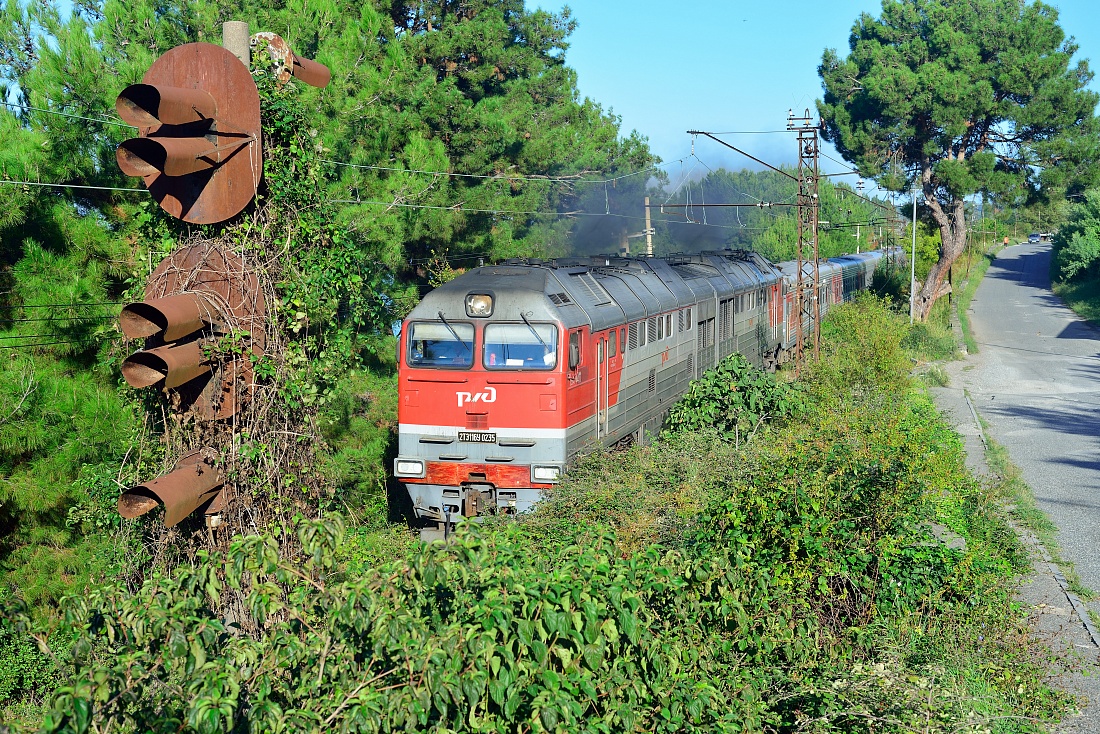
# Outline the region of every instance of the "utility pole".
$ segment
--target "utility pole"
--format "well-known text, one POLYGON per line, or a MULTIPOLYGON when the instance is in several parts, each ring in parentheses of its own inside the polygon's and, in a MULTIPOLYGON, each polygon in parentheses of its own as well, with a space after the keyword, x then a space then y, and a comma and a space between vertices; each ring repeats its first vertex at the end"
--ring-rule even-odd
POLYGON ((912 190, 913 202, 912 229, 911 273, 910 284, 910 324, 912 325, 914 321, 915 307, 915 258, 916 236, 916 221, 918 187, 915 182, 912 190))
POLYGON ((799 151, 798 174, 798 228, 796 244, 797 275, 796 296, 796 309, 799 315, 796 334, 796 360, 800 367, 804 354, 803 319, 809 310, 813 319, 813 353, 816 361, 820 353, 820 324, 818 228, 818 210, 819 150, 818 139, 819 125, 815 124, 807 108, 801 118, 795 118, 791 110, 788 114, 787 129, 796 131, 799 151), (813 257, 813 281, 808 287, 805 281, 805 249, 808 245, 813 257), (812 287, 812 294, 809 304, 805 298, 805 291, 812 287))
POLYGON ((647 252, 647 257, 653 257, 653 248, 651 220, 650 199, 647 195, 644 200, 645 208, 645 225, 647 252))
MULTIPOLYGON (((860 225, 858 222, 855 236, 856 240, 856 253, 860 254, 860 225)), ((864 189, 864 182, 862 177, 858 179, 856 188, 858 193, 862 196, 864 189)), ((871 236, 873 239, 873 229, 871 236)))

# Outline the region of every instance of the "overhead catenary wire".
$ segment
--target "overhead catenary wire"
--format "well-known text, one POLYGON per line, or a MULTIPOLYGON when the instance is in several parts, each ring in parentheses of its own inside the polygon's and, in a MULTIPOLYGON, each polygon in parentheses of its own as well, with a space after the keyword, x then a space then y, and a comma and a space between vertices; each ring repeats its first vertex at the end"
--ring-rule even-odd
MULTIPOLYGON (((637 221, 645 221, 644 217, 611 212, 610 213, 577 211, 566 212, 521 210, 479 209, 461 207, 461 204, 448 206, 365 200, 329 199, 328 203, 373 205, 389 207, 451 211, 458 212, 535 216, 561 218, 584 217, 603 217, 608 216, 637 221)), ((674 219, 652 219, 652 221, 661 223, 682 224, 684 220, 674 219)), ((724 229, 740 229, 732 226, 710 224, 706 226, 724 229)), ((757 228, 763 230, 767 228, 757 228)))
MULTIPOLYGON (((639 170, 604 179, 586 179, 575 176, 564 176, 509 174, 470 174, 455 172, 357 164, 329 159, 319 159, 325 163, 358 169, 465 178, 512 181, 518 180, 560 182, 576 184, 603 184, 612 183, 628 178, 657 171, 667 166, 680 163, 682 168, 685 157, 671 161, 664 162, 639 170)), ((585 212, 544 212, 528 210, 513 210, 466 208, 459 205, 441 206, 358 200, 330 199, 328 203, 367 204, 398 207, 459 211, 474 213, 509 214, 532 216, 618 216, 629 219, 643 220, 643 218, 610 213, 609 203, 605 201, 605 212, 601 214, 585 212)), ((0 179, 0 184, 70 189, 146 193, 145 188, 134 188, 51 183, 46 182, 0 179)), ((33 106, 6 102, 5 106, 31 110, 94 123, 113 124, 130 128, 134 126, 115 121, 70 114, 33 106)), ((689 217, 687 222, 727 229, 744 228, 698 222, 689 217)), ((654 220, 659 222, 680 223, 680 220, 654 220)), ((669 195, 670 200, 683 183, 669 195)), ((781 131, 741 131, 760 133, 781 131)), ((721 134, 735 134, 735 130, 721 134)), ((693 153, 691 157, 702 163, 693 153)))
POLYGON ((794 131, 787 129, 780 129, 778 130, 755 130, 733 131, 712 132, 711 135, 735 135, 758 134, 766 134, 789 133, 794 131))
POLYGON ((336 161, 331 159, 321 158, 319 161, 333 165, 355 169, 372 170, 400 173, 486 180, 551 182, 585 184, 604 184, 613 183, 627 178, 657 171, 666 166, 686 160, 683 158, 658 164, 636 171, 609 178, 597 179, 587 179, 576 176, 556 176, 537 174, 477 174, 421 169, 411 169, 392 166, 379 166, 336 161))

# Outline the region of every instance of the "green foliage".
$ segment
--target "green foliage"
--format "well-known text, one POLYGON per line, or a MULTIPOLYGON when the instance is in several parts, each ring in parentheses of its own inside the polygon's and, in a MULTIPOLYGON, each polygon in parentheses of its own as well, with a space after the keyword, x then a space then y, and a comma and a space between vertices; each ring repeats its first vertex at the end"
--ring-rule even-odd
POLYGON ((6 615, 0 623, 0 703, 0 717, 6 718, 5 710, 17 703, 32 704, 42 704, 58 683, 58 671, 55 663, 37 647, 33 640, 14 625, 10 617, 6 615))
POLYGON ((742 354, 732 354, 698 380, 693 381, 687 392, 672 408, 666 421, 667 430, 678 432, 714 430, 728 439, 738 442, 751 436, 766 422, 777 419, 782 420, 798 415, 803 406, 800 386, 782 380, 754 366, 742 354))
MULTIPOLYGON (((985 730, 1007 720, 1019 731, 1036 731, 1069 701, 1046 686, 1041 663, 1008 599, 1012 576, 1028 568, 1026 555, 1005 519, 1001 495, 966 474, 960 439, 906 379, 904 362, 867 371, 852 358, 883 342, 875 331, 836 331, 840 344, 826 351, 824 376, 862 380, 862 390, 841 400, 813 400, 798 419, 772 428, 768 440, 740 446, 689 432, 668 435, 657 445, 589 456, 554 494, 529 515, 463 527, 451 544, 419 545, 405 557, 373 566, 369 541, 350 536, 337 519, 298 522, 299 552, 287 556, 273 536, 238 537, 225 554, 199 554, 194 564, 149 577, 135 595, 108 586, 67 602, 63 633, 72 640, 72 673, 50 701, 46 730, 86 731, 111 725, 146 730, 215 731, 326 728, 366 731, 927 731, 985 730), (217 601, 238 588, 246 600, 233 622, 212 613, 217 601), (945 531, 966 539, 965 547, 936 538, 945 531)), ((867 299, 850 305, 840 324, 859 325, 880 318, 886 308, 867 299)))
MULTIPOLYGON (((393 372, 358 371, 341 381, 321 415, 322 433, 335 450, 324 458, 323 468, 332 491, 339 493, 349 513, 364 519, 374 517, 386 518, 387 512, 387 477, 390 471, 390 460, 396 456, 397 387, 393 372)), ((387 355, 392 359, 393 345, 387 355)))
POLYGON ((959 350, 955 335, 948 329, 933 323, 914 323, 907 330, 900 344, 902 348, 921 361, 934 360, 944 360, 953 358, 959 350))
POLYGON ((401 562, 340 583, 326 577, 344 533, 338 522, 300 524, 303 559, 281 559, 272 540, 256 537, 237 540, 226 557, 204 556, 194 569, 181 567, 170 577, 152 577, 134 597, 98 592, 71 603, 66 617, 77 637, 73 658, 80 672, 56 694, 45 729, 74 732, 111 720, 145 730, 172 726, 191 731, 223 731, 245 719, 254 728, 307 727, 326 721, 367 731, 444 729, 488 731, 631 730, 677 731, 686 726, 750 732, 761 728, 760 701, 749 684, 758 674, 749 662, 769 653, 795 660, 811 653, 805 624, 749 595, 723 593, 733 585, 747 590, 764 578, 716 559, 690 559, 656 549, 622 559, 610 537, 584 549, 573 546, 544 555, 526 551, 531 539, 518 524, 490 534, 472 531, 449 546, 426 546, 401 562), (236 634, 206 610, 206 601, 240 585, 251 586, 247 609, 265 627, 258 639, 236 634), (703 642, 723 628, 739 629, 743 643, 695 650, 682 646, 690 638, 703 642))
POLYGON ((860 394, 870 389, 901 390, 908 381, 907 373, 911 363, 900 346, 905 333, 905 318, 889 308, 887 304, 868 294, 861 294, 854 302, 831 308, 821 324, 821 334, 823 359, 809 365, 807 370, 810 389, 826 400, 840 399, 850 394, 860 394))
POLYGON ((1054 292, 1078 315, 1094 324, 1100 324, 1100 281, 1092 280, 1072 283, 1055 283, 1053 287, 1054 292))
POLYGON ((1053 238, 1053 270, 1056 278, 1066 282, 1092 280, 1100 278, 1100 189, 1087 191, 1082 202, 1071 206, 1068 219, 1053 238))
POLYGON ((6 478, 0 485, 0 511, 6 531, 0 545, 0 565, 8 583, 16 588, 27 602, 45 610, 73 588, 82 589, 105 576, 117 576, 123 564, 118 554, 126 552, 112 540, 112 528, 118 525, 113 505, 118 496, 117 468, 101 469, 120 459, 137 426, 132 408, 124 403, 113 388, 104 385, 93 372, 73 372, 62 363, 50 364, 26 354, 13 354, 0 362, 0 471, 6 478))

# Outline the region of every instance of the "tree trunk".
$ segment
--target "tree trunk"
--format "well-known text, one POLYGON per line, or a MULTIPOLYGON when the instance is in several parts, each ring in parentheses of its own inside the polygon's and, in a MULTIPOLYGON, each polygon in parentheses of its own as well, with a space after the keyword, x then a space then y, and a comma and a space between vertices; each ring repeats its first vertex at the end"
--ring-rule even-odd
POLYGON ((925 199, 940 230, 941 237, 940 259, 933 265, 926 279, 915 297, 914 315, 918 321, 926 321, 935 302, 952 291, 951 285, 946 282, 952 266, 965 250, 966 240, 966 231, 964 202, 961 198, 948 201, 946 207, 932 195, 932 189, 926 176, 924 188, 925 199))

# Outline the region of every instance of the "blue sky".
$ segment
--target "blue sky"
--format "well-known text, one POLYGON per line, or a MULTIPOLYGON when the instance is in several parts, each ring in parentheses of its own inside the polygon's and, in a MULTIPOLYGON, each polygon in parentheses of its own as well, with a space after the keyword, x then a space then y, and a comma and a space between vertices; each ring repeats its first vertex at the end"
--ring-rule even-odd
MULTIPOLYGON (((568 4, 578 25, 566 55, 567 64, 578 72, 580 92, 620 114, 625 132, 633 129, 648 137, 652 150, 668 162, 691 153, 690 129, 717 131, 779 130, 784 128, 788 109, 812 111, 822 92, 816 70, 824 49, 831 46, 846 54, 851 27, 862 11, 878 15, 882 7, 878 0, 777 0, 773 2, 748 2, 744 0, 695 0, 676 2, 649 0, 572 0, 567 3, 549 0, 528 1, 528 6, 557 11, 568 4)), ((1100 12, 1094 0, 1067 0, 1049 3, 1059 9, 1061 26, 1080 46, 1077 58, 1088 58, 1093 71, 1100 69, 1100 12)), ((795 163, 796 147, 791 133, 722 136, 734 145, 772 163, 795 163)), ((694 150, 706 164, 740 168, 757 166, 745 158, 726 152, 717 143, 698 139, 694 150)), ((823 158, 824 172, 844 171, 844 167, 823 158)), ((1100 92, 1100 82, 1094 80, 1092 88, 1100 92)), ((840 158, 830 147, 828 154, 840 158)))

